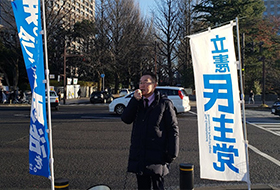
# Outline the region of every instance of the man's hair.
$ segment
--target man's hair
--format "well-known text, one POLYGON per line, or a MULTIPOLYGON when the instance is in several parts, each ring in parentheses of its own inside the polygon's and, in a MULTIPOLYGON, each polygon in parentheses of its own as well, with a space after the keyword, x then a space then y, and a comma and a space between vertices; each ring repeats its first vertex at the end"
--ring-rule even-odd
POLYGON ((151 76, 152 80, 157 84, 158 79, 157 81, 157 75, 152 72, 148 71, 144 71, 146 72, 143 72, 142 76, 147 75, 151 76))

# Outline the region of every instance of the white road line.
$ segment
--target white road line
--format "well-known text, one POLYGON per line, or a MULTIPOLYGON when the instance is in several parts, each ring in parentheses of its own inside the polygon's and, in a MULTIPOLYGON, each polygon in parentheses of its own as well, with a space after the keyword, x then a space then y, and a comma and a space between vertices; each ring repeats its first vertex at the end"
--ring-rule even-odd
POLYGON ((267 127, 266 129, 270 130, 275 131, 275 132, 280 131, 280 129, 279 128, 267 127))
MULTIPOLYGON (((279 166, 280 166, 280 161, 272 157, 267 154, 262 152, 253 146, 249 144, 248 143, 248 147, 256 153, 262 156, 272 162, 279 166)), ((269 130, 265 128, 259 126, 253 123, 247 122, 247 123, 259 128, 263 129, 264 130, 272 133, 278 136, 280 136, 280 132, 279 134, 269 130)), ((197 115, 195 112, 188 111, 191 113, 197 115)))
POLYGON ((260 155, 274 163, 279 166, 280 166, 280 161, 262 152, 253 146, 252 145, 248 145, 248 147, 256 153, 260 155))
POLYGON ((254 124, 261 125, 275 125, 280 127, 280 123, 256 123, 254 124))
POLYGON ((197 115, 197 113, 190 111, 187 112, 195 115, 197 115))
POLYGON ((120 117, 107 117, 103 116, 105 117, 99 116, 101 117, 91 116, 81 116, 81 119, 120 119, 120 117))
POLYGON ((248 122, 247 120, 247 123, 261 129, 271 133, 275 135, 280 136, 280 134, 277 133, 273 131, 269 130, 266 128, 258 125, 254 123, 248 122))
POLYGON ((260 125, 263 127, 267 128, 280 129, 280 127, 279 126, 267 125, 260 125))

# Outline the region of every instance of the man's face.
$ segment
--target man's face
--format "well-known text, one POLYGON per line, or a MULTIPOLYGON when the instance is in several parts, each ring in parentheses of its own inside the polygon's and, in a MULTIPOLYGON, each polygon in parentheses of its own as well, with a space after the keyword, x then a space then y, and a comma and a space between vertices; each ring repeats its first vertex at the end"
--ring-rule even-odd
POLYGON ((152 79, 150 75, 143 75, 140 80, 139 87, 139 88, 142 92, 142 96, 146 97, 147 98, 153 94, 155 89, 157 85, 152 79))

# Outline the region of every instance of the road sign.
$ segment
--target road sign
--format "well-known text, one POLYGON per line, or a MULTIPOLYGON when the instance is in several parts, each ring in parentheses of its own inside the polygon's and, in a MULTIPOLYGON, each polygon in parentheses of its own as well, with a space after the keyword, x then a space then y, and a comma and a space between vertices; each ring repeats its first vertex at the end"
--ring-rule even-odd
POLYGON ((105 74, 101 74, 101 77, 104 78, 105 76, 105 74))

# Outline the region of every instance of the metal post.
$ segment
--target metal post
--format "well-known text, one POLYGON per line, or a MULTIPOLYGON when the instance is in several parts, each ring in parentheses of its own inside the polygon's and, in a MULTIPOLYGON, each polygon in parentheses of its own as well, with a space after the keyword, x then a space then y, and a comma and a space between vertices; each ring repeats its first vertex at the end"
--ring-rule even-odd
POLYGON ((241 40, 241 57, 242 69, 243 85, 245 88, 245 33, 242 33, 241 40))
POLYGON ((194 186, 194 165, 189 163, 181 163, 180 166, 180 190, 193 190, 194 186))
POLYGON ((245 106, 244 94, 243 83, 242 76, 241 61, 241 50, 240 45, 239 28, 238 17, 236 17, 236 24, 237 36, 238 50, 239 68, 240 87, 241 99, 242 108, 243 124, 244 131, 243 131, 245 147, 246 160, 247 174, 247 180, 248 190, 252 189, 251 188, 251 185, 249 171, 249 164, 248 147, 247 132, 246 123, 245 106))
POLYGON ((48 124, 49 142, 50 152, 49 159, 50 171, 51 189, 54 190, 54 164, 53 151, 52 132, 51 112, 50 102, 50 98, 49 75, 48 61, 47 42, 47 30, 46 26, 45 7, 45 1, 43 0, 42 3, 43 16, 44 36, 44 46, 45 56, 46 74, 46 84, 47 88, 48 110, 48 124))
POLYGON ((262 45, 265 43, 261 42, 259 44, 259 51, 262 57, 261 58, 263 65, 262 81, 262 106, 265 106, 265 57, 261 54, 263 54, 263 49, 262 45))
POLYGON ((265 73, 266 75, 265 70, 265 59, 263 55, 262 59, 263 65, 263 73, 262 80, 263 82, 262 89, 263 87, 262 92, 262 103, 264 107, 265 105, 265 73))
POLYGON ((105 75, 103 78, 103 92, 104 90, 104 81, 105 75))
POLYGON ((67 88, 66 83, 66 43, 65 41, 64 52, 64 93, 63 100, 63 104, 66 104, 66 100, 67 96, 66 93, 67 89, 65 88, 67 88))

